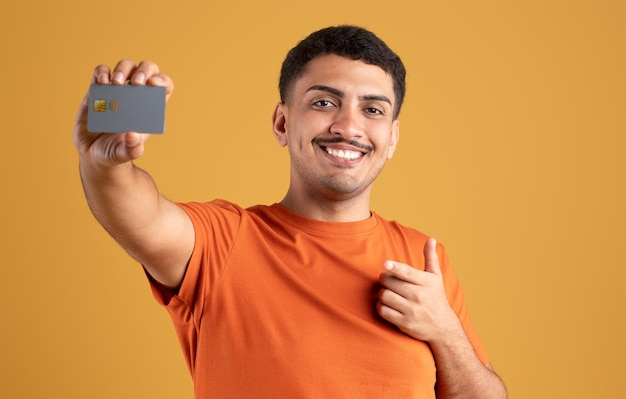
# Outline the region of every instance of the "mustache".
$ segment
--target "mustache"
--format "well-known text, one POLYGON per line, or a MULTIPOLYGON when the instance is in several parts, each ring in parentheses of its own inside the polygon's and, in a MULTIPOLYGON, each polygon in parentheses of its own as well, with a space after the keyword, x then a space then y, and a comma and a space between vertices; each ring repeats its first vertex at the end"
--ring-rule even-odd
POLYGON ((319 145, 330 144, 344 143, 357 148, 361 149, 365 151, 370 152, 374 150, 373 146, 361 143, 355 140, 347 140, 341 137, 333 137, 327 138, 317 137, 312 140, 312 143, 319 145))

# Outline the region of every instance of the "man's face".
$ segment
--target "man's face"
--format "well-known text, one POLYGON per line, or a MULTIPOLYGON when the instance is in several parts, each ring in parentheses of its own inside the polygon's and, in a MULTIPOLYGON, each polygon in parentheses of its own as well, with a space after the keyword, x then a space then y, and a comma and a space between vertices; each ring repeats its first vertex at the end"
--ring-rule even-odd
POLYGON ((335 55, 324 55, 311 60, 308 64, 303 75, 296 81, 286 104, 279 104, 274 115, 274 131, 279 144, 288 147, 291 160, 291 189, 302 190, 308 195, 320 195, 326 199, 340 200, 353 198, 363 193, 369 194, 371 184, 381 171, 386 161, 393 155, 399 136, 399 121, 393 119, 395 100, 392 77, 379 67, 335 55))

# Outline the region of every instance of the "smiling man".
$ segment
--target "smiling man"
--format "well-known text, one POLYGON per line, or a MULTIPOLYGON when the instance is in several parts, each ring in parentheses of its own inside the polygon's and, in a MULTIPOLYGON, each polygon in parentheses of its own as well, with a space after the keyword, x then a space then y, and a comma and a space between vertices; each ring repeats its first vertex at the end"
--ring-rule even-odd
MULTIPOLYGON (((87 100, 83 102, 77 117, 74 136, 86 198, 95 216, 107 230, 146 270, 156 299, 167 308, 173 320, 199 398, 504 398, 507 392, 492 368, 470 320, 463 294, 442 246, 421 232, 383 218, 369 208, 372 184, 394 152, 400 138, 399 114, 405 90, 405 71, 400 58, 372 33, 356 26, 337 26, 314 32, 290 51, 284 61, 279 84, 281 98, 273 114, 273 133, 279 145, 287 147, 290 155, 290 183, 285 197, 279 203, 243 208, 222 199, 199 203, 174 203, 160 195, 151 177, 132 163, 142 154, 147 136, 131 132, 118 135, 87 133, 87 100)), ((152 62, 133 63, 124 59, 113 70, 102 65, 95 68, 93 83, 165 86, 168 98, 174 88, 171 79, 152 62)))
POLYGON ((395 116, 395 98, 392 77, 380 67, 334 54, 322 54, 309 61, 298 79, 282 90, 283 101, 277 105, 274 117, 274 131, 280 145, 288 146, 291 162, 291 176, 289 190, 281 204, 305 217, 337 222, 363 220, 370 216, 369 200, 371 184, 381 171, 387 159, 392 157, 399 135, 399 122, 395 116))

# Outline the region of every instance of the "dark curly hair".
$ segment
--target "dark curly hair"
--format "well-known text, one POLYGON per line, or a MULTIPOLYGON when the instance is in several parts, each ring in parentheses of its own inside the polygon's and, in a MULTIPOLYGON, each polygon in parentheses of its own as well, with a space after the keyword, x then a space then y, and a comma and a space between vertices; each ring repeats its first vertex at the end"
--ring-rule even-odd
POLYGON ((406 89, 405 77, 406 73, 405 68, 400 58, 379 38, 371 32, 361 27, 349 25, 341 25, 321 29, 309 35, 289 51, 282 65, 279 81, 279 89, 281 101, 286 102, 290 95, 295 81, 302 75, 308 62, 320 55, 333 54, 349 58, 353 60, 360 60, 368 64, 378 66, 392 77, 394 93, 396 98, 396 103, 394 111, 394 118, 398 117, 406 89))

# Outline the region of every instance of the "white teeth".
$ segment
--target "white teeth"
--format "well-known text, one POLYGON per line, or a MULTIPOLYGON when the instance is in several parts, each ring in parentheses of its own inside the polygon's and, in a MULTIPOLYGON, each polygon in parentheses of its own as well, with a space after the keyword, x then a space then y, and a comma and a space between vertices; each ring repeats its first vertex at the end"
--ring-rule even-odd
POLYGON ((345 150, 339 150, 326 147, 326 151, 331 155, 341 158, 351 160, 359 158, 362 154, 361 152, 345 150))

